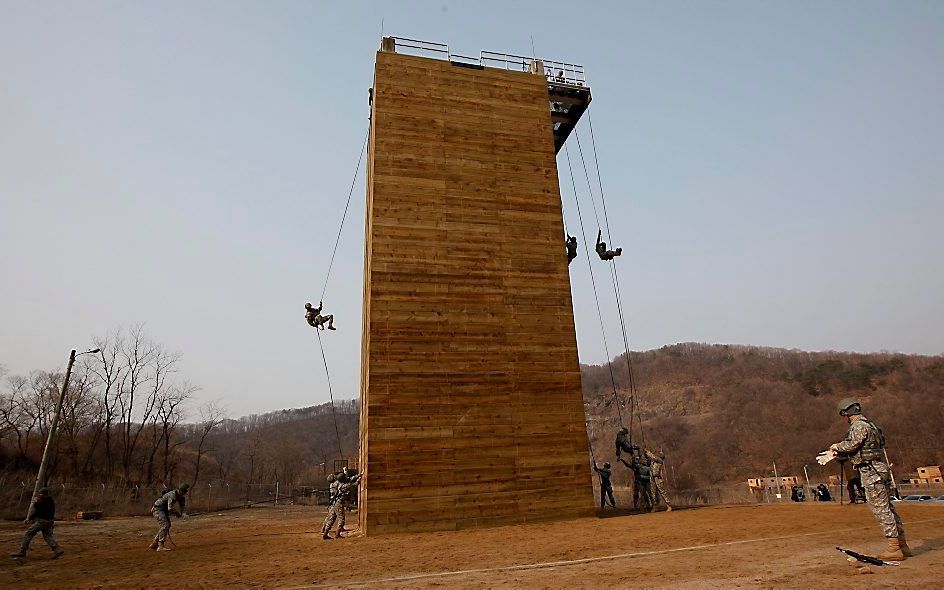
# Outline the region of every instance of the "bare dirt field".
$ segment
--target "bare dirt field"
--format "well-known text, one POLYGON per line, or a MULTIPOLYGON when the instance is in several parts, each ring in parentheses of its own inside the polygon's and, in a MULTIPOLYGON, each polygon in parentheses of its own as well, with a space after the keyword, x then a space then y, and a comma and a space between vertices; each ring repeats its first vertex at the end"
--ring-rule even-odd
MULTIPOLYGON (((94 522, 61 522, 55 531, 67 554, 51 562, 49 550, 38 535, 26 560, 0 560, 0 587, 45 588, 203 588, 236 587, 295 588, 330 587, 417 588, 561 588, 648 587, 652 588, 823 587, 939 587, 944 573, 944 506, 899 506, 916 556, 897 567, 873 568, 874 575, 860 576, 833 547, 840 545, 875 554, 883 545, 879 530, 866 506, 809 503, 749 506, 723 506, 636 515, 623 515, 470 531, 322 540, 319 533, 324 507, 274 507, 232 511, 174 521, 172 533, 177 549, 167 553, 145 549, 157 527, 152 517, 119 518, 94 522)), ((15 550, 24 525, 8 522, 0 524, 4 554, 15 550)))

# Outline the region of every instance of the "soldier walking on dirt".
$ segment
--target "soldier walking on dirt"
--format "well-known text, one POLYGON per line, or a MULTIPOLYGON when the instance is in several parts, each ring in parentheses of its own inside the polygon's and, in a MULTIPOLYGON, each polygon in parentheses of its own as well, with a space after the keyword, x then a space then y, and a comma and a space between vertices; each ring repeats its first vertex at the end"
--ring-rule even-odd
POLYGON ((165 543, 169 536, 171 525, 170 517, 173 513, 177 518, 187 517, 186 508, 186 495, 190 488, 190 484, 184 483, 175 489, 169 490, 153 503, 151 511, 158 523, 159 527, 158 531, 149 547, 158 551, 170 551, 171 547, 166 547, 165 543), (179 506, 179 511, 172 509, 175 503, 179 506))
POLYGON ((611 469, 611 465, 609 462, 605 462, 602 468, 599 468, 594 461, 593 468, 600 477, 600 494, 601 510, 606 507, 606 498, 608 497, 612 508, 616 509, 612 485, 610 479, 612 474, 611 469))
POLYGON ((19 551, 9 555, 15 558, 24 558, 31 542, 37 533, 42 533, 44 540, 53 552, 52 560, 59 558, 64 552, 60 547, 53 535, 55 516, 55 504, 48 488, 42 487, 30 506, 27 518, 24 523, 30 525, 22 538, 19 551))
POLYGON ((361 475, 356 475, 349 479, 346 474, 342 473, 336 477, 339 484, 335 498, 329 509, 328 514, 324 522, 322 531, 324 540, 331 540, 330 532, 337 521, 339 524, 337 538, 341 538, 341 533, 345 532, 344 527, 346 516, 346 511, 350 505, 350 496, 355 493, 360 480, 361 475))
POLYGON ((881 429, 862 414, 861 404, 856 399, 846 398, 838 403, 837 408, 841 416, 845 417, 850 426, 845 440, 830 446, 830 450, 841 456, 851 459, 853 468, 858 470, 865 490, 866 500, 873 514, 880 525, 887 540, 887 551, 876 556, 880 559, 897 562, 913 555, 907 543, 902 522, 890 498, 892 485, 890 469, 884 461, 883 450, 885 446, 885 439, 881 429))
POLYGON ((645 454, 650 463, 651 469, 651 479, 655 489, 652 491, 653 501, 653 507, 657 506, 660 498, 665 502, 667 512, 674 510, 668 501, 664 483, 663 474, 665 454, 661 448, 657 456, 648 449, 645 449, 645 454))

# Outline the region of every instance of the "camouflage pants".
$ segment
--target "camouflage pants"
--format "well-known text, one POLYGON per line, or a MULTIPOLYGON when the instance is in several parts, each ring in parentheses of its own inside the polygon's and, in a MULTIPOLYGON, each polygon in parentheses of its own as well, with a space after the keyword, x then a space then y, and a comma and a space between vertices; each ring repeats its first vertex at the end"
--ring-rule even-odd
POLYGON ((168 513, 161 510, 154 510, 153 513, 159 525, 158 531, 154 538, 155 542, 161 543, 165 542, 169 534, 171 525, 170 517, 168 513))
POLYGON ((338 523, 338 530, 340 531, 344 528, 346 515, 346 507, 344 502, 336 501, 331 506, 323 525, 323 533, 329 533, 337 520, 338 523))
POLYGON ((890 499, 891 475, 886 464, 874 461, 870 466, 865 466, 859 470, 868 505, 887 538, 896 538, 904 534, 902 522, 890 499))
POLYGON ((615 501, 612 486, 601 486, 600 495, 601 509, 606 508, 606 499, 608 496, 610 505, 615 509, 615 501))
POLYGON ((634 482, 634 508, 638 507, 640 498, 642 499, 643 509, 647 511, 651 510, 653 505, 652 491, 649 483, 644 480, 639 480, 634 482))
POLYGON ((21 553, 25 553, 35 535, 41 533, 45 541, 53 551, 57 551, 59 546, 53 535, 54 520, 36 519, 29 527, 22 537, 20 548, 21 553))
POLYGON ((652 480, 655 485, 655 490, 653 493, 653 505, 657 505, 660 497, 665 503, 667 507, 672 507, 668 501, 664 485, 664 479, 660 476, 653 476, 652 480))

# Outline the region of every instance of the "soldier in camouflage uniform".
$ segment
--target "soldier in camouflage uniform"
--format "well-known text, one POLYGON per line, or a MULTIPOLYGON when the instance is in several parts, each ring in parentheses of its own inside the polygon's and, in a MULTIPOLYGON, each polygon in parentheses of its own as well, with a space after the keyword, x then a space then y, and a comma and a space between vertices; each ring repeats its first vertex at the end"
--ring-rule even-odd
POLYGON ((168 538, 171 526, 170 515, 173 514, 179 517, 186 517, 186 495, 190 488, 189 484, 184 483, 177 488, 166 492, 152 505, 151 512, 155 517, 159 524, 159 529, 149 548, 161 551, 170 551, 171 549, 165 546, 166 539, 168 538), (179 512, 172 509, 173 503, 177 503, 179 507, 179 512))
POLYGON ((609 498, 609 502, 614 509, 616 508, 612 485, 610 479, 612 474, 610 462, 605 462, 602 468, 598 467, 594 461, 593 468, 600 476, 600 494, 601 510, 606 507, 606 499, 609 498))
POLYGON ((657 505, 660 497, 666 504, 666 511, 672 511, 672 507, 668 501, 663 478, 662 471, 664 467, 664 460, 665 456, 664 452, 661 448, 657 456, 648 449, 645 449, 645 454, 650 463, 651 471, 651 479, 655 489, 653 491, 653 506, 657 505))
POLYGON ((566 247, 568 266, 577 257, 577 253, 578 243, 576 237, 572 236, 568 236, 566 243, 566 247))
POLYGON ((337 490, 340 483, 337 479, 337 474, 330 474, 326 477, 329 484, 329 492, 328 503, 329 507, 333 504, 336 498, 337 494, 337 490))
POLYGON ((851 459, 853 467, 859 471, 867 502, 876 519, 882 528, 888 543, 886 552, 878 555, 879 559, 899 561, 912 556, 906 540, 902 522, 890 499, 890 490, 893 484, 889 467, 884 461, 883 451, 885 440, 881 430, 872 422, 862 415, 861 405, 856 399, 844 398, 837 406, 840 415, 845 417, 850 426, 846 439, 829 447, 831 451, 851 459))
POLYGON ((643 501, 645 511, 650 511, 652 507, 652 502, 649 475, 650 472, 647 466, 643 465, 634 454, 631 458, 631 463, 627 463, 623 458, 617 459, 633 472, 633 505, 634 509, 638 508, 640 497, 643 501))
POLYGON ((344 532, 344 527, 346 516, 346 510, 350 507, 351 501, 351 495, 355 493, 360 480, 360 474, 350 478, 343 473, 336 478, 339 483, 336 495, 323 525, 323 539, 330 540, 330 532, 336 521, 339 524, 337 538, 341 538, 341 533, 344 532))
POLYGON ((24 558, 31 542, 37 533, 41 533, 45 541, 53 552, 53 559, 58 559, 64 552, 59 545, 53 534, 55 523, 55 504, 47 487, 42 487, 30 506, 25 523, 30 525, 22 538, 19 551, 9 555, 15 558, 24 558))
POLYGON ((321 312, 323 308, 323 302, 319 302, 319 306, 317 308, 313 308, 311 303, 309 302, 305 304, 306 313, 305 316, 307 322, 313 327, 323 330, 325 329, 324 323, 327 323, 327 329, 332 330, 337 330, 333 325, 333 315, 326 315, 322 316, 321 312))

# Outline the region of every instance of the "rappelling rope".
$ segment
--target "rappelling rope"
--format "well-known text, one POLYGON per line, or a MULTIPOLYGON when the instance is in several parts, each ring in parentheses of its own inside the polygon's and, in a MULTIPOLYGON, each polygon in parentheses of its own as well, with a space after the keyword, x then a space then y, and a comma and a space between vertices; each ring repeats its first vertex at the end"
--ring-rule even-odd
MULTIPOLYGON (((641 419, 638 415, 638 398, 636 389, 625 317, 622 308, 622 302, 617 269, 615 262, 611 265, 611 277, 613 283, 624 346, 624 356, 627 368, 630 390, 630 439, 632 440, 632 431, 635 418, 640 426, 640 435, 644 442, 645 437, 642 428, 641 419)), ((608 241, 612 244, 612 237, 610 230, 606 208, 605 199, 594 138, 591 132, 597 176, 601 199, 605 227, 608 241)), ((595 203, 590 175, 582 149, 578 131, 574 128, 574 133, 591 200, 595 203)), ((590 119, 588 110, 588 123, 590 119)))
POLYGON ((587 257, 593 291, 596 304, 603 342, 608 361, 607 362, 613 389, 613 393, 617 408, 620 424, 622 426, 623 422, 619 399, 617 392, 615 378, 611 362, 609 362, 610 357, 600 303, 594 277, 592 261, 590 257, 589 250, 586 246, 586 234, 585 230, 571 162, 567 145, 565 144, 565 152, 575 197, 581 230, 581 235, 584 240, 585 245, 584 250, 587 257))
POLYGON ((323 299, 334 262, 344 224, 351 200, 351 199, 365 151, 368 142, 370 130, 368 125, 368 129, 363 142, 355 171, 340 224, 335 245, 331 256, 321 295, 321 299, 323 299))
MULTIPOLYGON (((340 240, 343 228, 352 197, 365 151, 368 144, 370 133, 370 127, 368 126, 355 169, 336 239, 326 274, 320 299, 323 300, 326 290, 340 240)), ((339 458, 343 458, 343 454, 336 410, 333 395, 330 373, 322 340, 320 335, 321 329, 316 327, 317 335, 325 370, 329 391, 332 413, 337 440, 339 454, 339 458)))
POLYGON ((334 424, 336 432, 339 455, 339 459, 344 457, 341 447, 341 439, 339 431, 337 416, 333 396, 330 374, 327 362, 322 340, 320 336, 321 328, 316 328, 320 348, 324 363, 328 386, 334 424))

